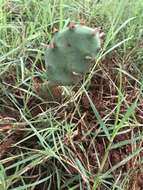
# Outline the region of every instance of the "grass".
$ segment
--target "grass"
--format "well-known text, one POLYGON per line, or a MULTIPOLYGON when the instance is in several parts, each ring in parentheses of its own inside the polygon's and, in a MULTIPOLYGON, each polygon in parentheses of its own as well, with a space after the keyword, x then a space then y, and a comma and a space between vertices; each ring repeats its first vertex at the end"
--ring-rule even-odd
POLYGON ((102 190, 106 189, 113 190, 127 190, 142 189, 143 161, 142 157, 143 153, 143 133, 142 129, 143 125, 143 65, 143 45, 142 41, 143 37, 143 1, 139 0, 135 1, 131 0, 102 0, 98 1, 88 0, 16 0, 0 0, 0 116, 0 190, 33 190, 38 189, 49 190, 53 189, 57 190, 66 189, 70 190, 85 189, 102 190), (36 76, 40 81, 45 82, 45 77, 44 54, 46 47, 51 40, 54 27, 61 29, 67 25, 70 20, 78 22, 84 20, 87 25, 94 27, 101 26, 106 35, 100 55, 97 58, 94 65, 76 90, 72 87, 62 87, 63 98, 54 102, 50 100, 46 97, 46 89, 43 95, 34 91, 36 76))

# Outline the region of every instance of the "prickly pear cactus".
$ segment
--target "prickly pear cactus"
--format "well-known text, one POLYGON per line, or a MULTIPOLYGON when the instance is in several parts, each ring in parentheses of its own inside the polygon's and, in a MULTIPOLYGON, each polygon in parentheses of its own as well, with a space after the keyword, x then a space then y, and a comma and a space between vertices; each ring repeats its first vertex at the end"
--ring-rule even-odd
POLYGON ((59 85, 71 85, 76 83, 79 78, 79 75, 81 75, 85 74, 88 70, 90 65, 88 60, 87 57, 91 57, 92 58, 96 56, 101 47, 101 42, 100 38, 102 34, 103 33, 100 34, 98 29, 94 29, 86 26, 80 25, 75 25, 74 23, 70 23, 69 26, 61 31, 55 33, 51 43, 49 47, 47 48, 45 56, 45 60, 47 69, 47 73, 48 79, 51 83, 59 85))

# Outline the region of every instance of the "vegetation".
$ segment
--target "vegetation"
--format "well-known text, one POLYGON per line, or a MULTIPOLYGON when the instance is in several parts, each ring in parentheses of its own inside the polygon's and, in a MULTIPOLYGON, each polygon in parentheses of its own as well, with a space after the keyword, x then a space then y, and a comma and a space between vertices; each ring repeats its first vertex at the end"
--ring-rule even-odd
POLYGON ((87 190, 138 190, 143 188, 143 133, 142 129, 143 125, 143 22, 143 0, 136 0, 68 0, 0 0, 0 190, 34 190, 38 189, 47 190, 87 190), (49 92, 45 85, 47 80, 47 72, 45 66, 45 52, 53 37, 54 28, 61 30, 67 26, 70 21, 74 21, 78 24, 84 22, 86 26, 93 28, 100 27, 105 34, 105 38, 102 44, 102 48, 95 60, 91 60, 92 64, 90 70, 79 83, 74 86, 62 86, 58 88, 53 88, 53 99, 48 97, 49 92))
POLYGON ((93 57, 93 59, 94 59, 101 47, 101 44, 100 35, 104 33, 99 34, 98 28, 94 29, 93 29, 89 27, 81 25, 76 25, 72 22, 70 22, 68 27, 67 27, 61 31, 56 31, 49 48, 47 48, 46 56, 47 74, 47 78, 49 82, 55 83, 63 85, 69 85, 77 83, 80 74, 85 74, 88 70, 90 65, 88 59, 93 57))

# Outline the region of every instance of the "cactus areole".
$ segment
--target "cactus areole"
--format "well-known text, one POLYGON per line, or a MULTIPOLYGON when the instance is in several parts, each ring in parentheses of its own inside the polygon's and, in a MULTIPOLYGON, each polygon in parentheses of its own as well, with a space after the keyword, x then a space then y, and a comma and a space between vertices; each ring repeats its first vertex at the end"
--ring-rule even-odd
POLYGON ((70 22, 69 26, 61 31, 55 33, 50 45, 49 46, 46 51, 45 55, 45 59, 47 71, 48 81, 54 84, 61 85, 72 85, 76 83, 79 77, 79 75, 83 75, 84 74, 88 71, 90 65, 88 59, 87 61, 87 57, 91 57, 92 58, 96 56, 101 47, 101 42, 100 37, 103 33, 100 34, 98 29, 94 29, 86 26, 80 25, 76 25, 70 22))

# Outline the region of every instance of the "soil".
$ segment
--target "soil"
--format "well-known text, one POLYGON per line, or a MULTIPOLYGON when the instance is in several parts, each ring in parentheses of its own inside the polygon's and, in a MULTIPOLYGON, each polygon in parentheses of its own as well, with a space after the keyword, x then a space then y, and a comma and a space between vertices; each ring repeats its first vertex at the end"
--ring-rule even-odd
MULTIPOLYGON (((75 121, 79 121, 77 126, 71 138, 73 143, 72 145, 69 137, 65 136, 64 142, 71 150, 75 158, 81 161, 87 170, 93 174, 90 179, 91 187, 93 184, 94 178, 98 171, 98 165, 95 153, 96 151, 101 161, 105 152, 105 150, 109 143, 109 140, 102 134, 95 138, 92 134, 95 133, 100 134, 101 129, 91 107, 88 99, 85 94, 83 94, 80 103, 80 108, 84 119, 79 118, 78 114, 75 114, 75 121), (85 152, 81 148, 81 144, 83 145, 85 152)), ((92 79, 90 84, 88 90, 89 95, 92 101, 100 115, 101 118, 108 116, 106 123, 108 127, 115 122, 115 113, 111 111, 116 107, 118 99, 118 93, 115 84, 118 85, 119 83, 119 77, 117 72, 114 68, 116 67, 114 58, 111 58, 102 62, 103 66, 102 72, 98 72, 92 79)), ((11 108, 14 105, 11 105, 0 112, 1 118, 7 124, 0 124, 0 132, 2 133, 2 137, 0 143, 0 159, 8 157, 9 154, 17 151, 13 149, 13 145, 25 136, 24 131, 20 130, 21 126, 15 128, 11 123, 9 118, 16 120, 20 119, 15 107, 11 108)), ((129 183, 128 190, 143 190, 143 173, 140 171, 141 165, 136 165, 137 162, 143 154, 143 151, 138 155, 131 159, 113 172, 113 176, 116 178, 120 172, 126 173, 130 170, 137 170, 133 175, 132 173, 129 183)), ((128 144, 121 147, 116 148, 112 149, 109 153, 109 157, 104 166, 103 171, 106 171, 112 167, 119 163, 134 151, 132 144, 128 144)), ((136 82, 132 81, 132 85, 126 77, 122 79, 124 95, 128 104, 131 105, 137 97, 139 93, 136 82)), ((43 111, 47 109, 47 106, 41 104, 41 101, 33 97, 32 97, 27 104, 29 108, 35 108, 31 110, 31 114, 35 117, 43 111)), ((113 144, 115 144, 132 138, 132 134, 138 134, 138 129, 127 126, 126 129, 124 128, 121 134, 115 137, 113 144)), ((136 113, 136 117, 140 123, 143 123, 143 101, 139 100, 138 105, 135 111, 136 113)), ((71 176, 79 172, 68 164, 68 171, 64 170, 64 173, 71 176)), ((37 146, 37 143, 33 141, 35 139, 31 139, 22 146, 33 148, 37 146)), ((127 109, 127 105, 123 102, 121 106, 120 113, 124 115, 127 109)), ((36 174, 37 169, 33 170, 29 170, 29 173, 33 171, 31 181, 39 179, 36 174)), ((17 99, 21 105, 22 103, 20 99, 21 92, 13 91, 14 94, 17 95, 17 99)), ((71 115, 73 110, 68 108, 63 111, 71 115)), ((136 149, 143 146, 143 144, 141 141, 136 144, 136 149)), ((60 91, 55 91, 54 96, 60 97, 60 91)), ((37 88, 39 88, 40 81, 37 82, 37 88)), ((44 186, 39 186, 40 189, 44 189, 44 186)), ((85 182, 83 179, 83 190, 85 182)), ((43 173, 46 171, 43 166, 43 173)), ((60 102, 61 98, 56 99, 60 102)), ((62 119, 62 113, 59 118, 62 119)), ((104 189, 102 185, 100 190, 104 189)))

